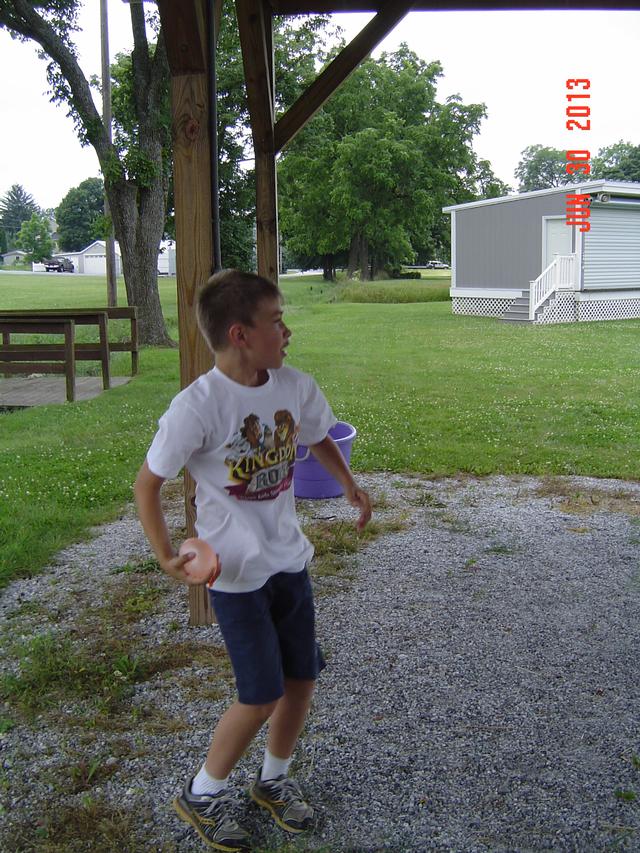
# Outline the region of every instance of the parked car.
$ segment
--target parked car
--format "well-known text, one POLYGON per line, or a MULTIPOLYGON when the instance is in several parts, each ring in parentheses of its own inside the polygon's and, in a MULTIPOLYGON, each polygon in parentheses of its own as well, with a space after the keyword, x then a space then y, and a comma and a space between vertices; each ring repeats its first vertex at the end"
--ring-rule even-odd
POLYGON ((427 269, 450 269, 448 264, 438 260, 431 260, 425 265, 427 269))
POLYGON ((73 263, 70 259, 62 257, 63 258, 52 258, 43 262, 47 272, 51 271, 62 272, 74 272, 75 267, 73 263))

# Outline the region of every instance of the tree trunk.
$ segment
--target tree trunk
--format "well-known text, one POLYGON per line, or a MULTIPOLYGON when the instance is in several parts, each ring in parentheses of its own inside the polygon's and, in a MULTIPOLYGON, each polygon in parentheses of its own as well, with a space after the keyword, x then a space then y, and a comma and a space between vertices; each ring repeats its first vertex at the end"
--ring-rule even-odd
POLYGON ((374 255, 371 261, 371 277, 374 281, 380 278, 385 278, 385 273, 384 265, 383 263, 378 255, 374 255))
POLYGON ((367 238, 361 235, 359 258, 359 264, 361 272, 360 279, 362 281, 366 281, 370 280, 369 259, 369 247, 367 238))
POLYGON ((347 272, 347 276, 349 279, 353 279, 355 272, 358 268, 359 264, 360 246, 360 234, 356 234, 352 236, 349 251, 347 272))
POLYGON ((139 321, 139 338, 141 343, 165 346, 176 346, 167 331, 162 311, 157 283, 157 268, 158 248, 164 230, 165 192, 163 180, 160 176, 144 189, 121 180, 114 186, 106 185, 116 234, 119 240, 128 304, 137 306, 139 321))
POLYGON ((368 241, 366 237, 359 232, 352 237, 349 252, 348 267, 347 272, 348 278, 353 278, 356 270, 360 270, 360 280, 364 281, 369 280, 369 258, 368 241))
POLYGON ((325 254, 323 257, 323 279, 326 281, 334 281, 335 279, 334 254, 325 254))

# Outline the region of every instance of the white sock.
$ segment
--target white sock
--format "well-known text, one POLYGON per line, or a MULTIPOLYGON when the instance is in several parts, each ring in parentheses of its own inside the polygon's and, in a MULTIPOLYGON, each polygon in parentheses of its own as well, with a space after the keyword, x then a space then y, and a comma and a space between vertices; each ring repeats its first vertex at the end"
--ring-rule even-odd
POLYGON ((277 778, 282 775, 286 776, 292 759, 281 759, 271 754, 269 750, 265 749, 263 766, 261 772, 261 781, 277 778))
POLYGON ((191 785, 191 792, 197 796, 206 794, 211 795, 215 795, 227 788, 228 784, 228 776, 224 779, 217 779, 211 776, 207 771, 204 764, 199 772, 194 778, 191 785))

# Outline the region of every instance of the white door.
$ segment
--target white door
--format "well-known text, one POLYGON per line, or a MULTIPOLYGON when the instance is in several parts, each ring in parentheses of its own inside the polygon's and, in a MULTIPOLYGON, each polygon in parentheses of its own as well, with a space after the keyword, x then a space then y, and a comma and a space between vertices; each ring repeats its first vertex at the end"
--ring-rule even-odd
POLYGON ((565 216, 555 218, 545 218, 543 221, 544 225, 543 230, 543 261, 542 268, 543 270, 554 260, 554 254, 565 255, 571 254, 573 250, 572 245, 572 235, 573 227, 566 224, 565 216))

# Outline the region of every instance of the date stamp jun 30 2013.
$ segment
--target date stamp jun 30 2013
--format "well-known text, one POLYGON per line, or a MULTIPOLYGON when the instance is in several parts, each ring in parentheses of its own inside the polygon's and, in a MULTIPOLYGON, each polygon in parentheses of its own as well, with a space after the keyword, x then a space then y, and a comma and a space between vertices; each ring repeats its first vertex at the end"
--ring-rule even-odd
MULTIPOLYGON (((572 79, 566 80, 566 130, 583 132, 591 130, 590 80, 582 78, 572 79)), ((567 225, 576 225, 582 233, 590 230, 590 209, 591 195, 585 194, 568 192, 566 196, 566 215, 565 220, 567 225)), ((580 174, 585 177, 591 174, 591 158, 590 151, 585 149, 566 150, 566 164, 565 168, 568 175, 580 174)))

